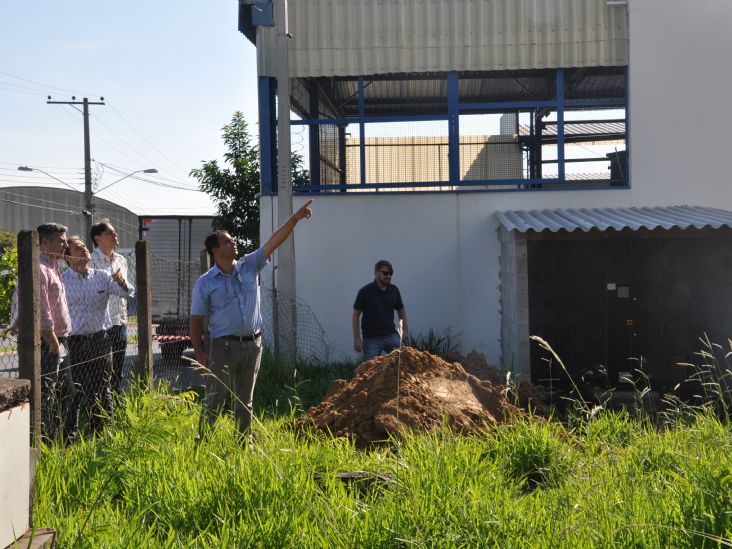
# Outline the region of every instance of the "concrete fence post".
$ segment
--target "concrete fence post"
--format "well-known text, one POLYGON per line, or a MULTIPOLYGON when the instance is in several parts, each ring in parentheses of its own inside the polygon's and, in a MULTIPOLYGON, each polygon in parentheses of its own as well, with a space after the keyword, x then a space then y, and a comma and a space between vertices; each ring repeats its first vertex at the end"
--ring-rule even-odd
POLYGON ((29 398, 31 409, 31 445, 37 446, 41 436, 41 371, 40 340, 40 290, 39 245, 38 234, 36 230, 25 230, 19 232, 17 236, 18 258, 18 285, 17 290, 19 319, 18 332, 18 352, 19 378, 30 380, 31 386, 29 398))
POLYGON ((201 274, 203 274, 209 270, 211 266, 210 257, 206 249, 200 250, 200 264, 201 274))
MULTIPOLYGON (((211 267, 211 259, 205 247, 200 253, 200 264, 201 274, 206 273, 211 267)), ((209 344, 208 337, 208 317, 205 317, 203 323, 202 329, 203 333, 204 347, 207 353, 209 348, 208 345, 209 344)))
POLYGON ((149 386, 153 378, 152 319, 151 286, 151 258, 150 245, 148 241, 141 240, 136 242, 135 248, 136 264, 136 283, 138 334, 138 358, 136 374, 145 385, 149 386))

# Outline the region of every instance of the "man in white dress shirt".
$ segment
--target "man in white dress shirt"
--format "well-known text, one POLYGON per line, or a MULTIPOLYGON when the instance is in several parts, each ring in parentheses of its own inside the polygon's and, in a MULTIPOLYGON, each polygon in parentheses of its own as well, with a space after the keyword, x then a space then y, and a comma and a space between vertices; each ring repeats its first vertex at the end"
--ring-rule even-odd
MULTIPOLYGON (((90 238, 95 248, 91 255, 91 260, 89 264, 91 268, 104 270, 111 275, 118 271, 123 280, 128 281, 127 259, 113 250, 119 245, 117 232, 108 219, 103 219, 91 227, 90 238)), ((119 393, 121 386, 122 375, 128 339, 127 326, 127 298, 111 295, 109 299, 109 311, 111 326, 107 332, 111 346, 112 358, 111 389, 113 393, 119 393)))
MULTIPOLYGON (((68 344, 72 375, 76 389, 71 416, 75 426, 78 430, 78 419, 83 401, 92 431, 97 432, 102 426, 101 412, 105 413, 111 410, 110 376, 112 367, 111 358, 111 345, 107 332, 111 325, 108 305, 110 296, 129 297, 133 296, 134 288, 126 283, 119 270, 110 275, 107 271, 88 268, 90 254, 85 244, 77 235, 69 239, 69 256, 67 260, 70 267, 62 276, 72 324, 68 344)), ((72 432, 68 435, 72 440, 76 433, 72 432)))

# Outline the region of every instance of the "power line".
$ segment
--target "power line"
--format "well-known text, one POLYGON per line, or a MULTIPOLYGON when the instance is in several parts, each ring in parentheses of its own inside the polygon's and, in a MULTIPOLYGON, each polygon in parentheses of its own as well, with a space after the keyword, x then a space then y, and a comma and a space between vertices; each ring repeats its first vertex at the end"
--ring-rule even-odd
MULTIPOLYGON (((109 168, 122 173, 128 169, 128 168, 112 164, 108 162, 103 162, 97 161, 109 167, 109 168)), ((186 185, 180 181, 167 178, 163 177, 159 175, 155 175, 155 179, 159 179, 168 182, 179 185, 186 185)), ((197 187, 189 187, 192 189, 197 189, 197 187)))
POLYGON ((123 117, 121 113, 108 101, 108 104, 114 113, 126 124, 149 145, 165 159, 174 167, 185 174, 186 171, 179 166, 152 143, 140 132, 134 127, 130 123, 127 119, 123 117))
MULTIPOLYGON (((47 170, 62 171, 75 171, 83 173, 81 168, 58 167, 54 166, 50 166, 36 165, 36 167, 42 168, 47 170)), ((23 163, 19 162, 14 162, 0 161, 0 164, 4 164, 6 165, 13 166, 15 170, 16 168, 23 163)))
MULTIPOLYGON (((21 180, 21 181, 5 179, 0 179, 0 182, 8 184, 14 186, 26 186, 41 187, 53 189, 63 189, 63 188, 49 180, 45 179, 41 181, 39 180, 21 180)), ((70 190, 81 193, 82 191, 78 189, 74 189, 73 186, 70 190)))
MULTIPOLYGON (((36 176, 30 175, 31 176, 16 175, 11 172, 12 173, 4 173, 0 174, 1 177, 8 178, 17 179, 21 181, 29 181, 29 178, 33 178, 36 176)), ((72 184, 79 185, 84 183, 77 182, 72 184)), ((80 179, 77 177, 73 178, 70 179, 80 179)), ((73 189, 76 190, 78 189, 73 189)))
POLYGON ((0 89, 7 91, 9 91, 27 95, 35 96, 39 96, 46 95, 45 93, 41 92, 33 92, 27 91, 20 89, 3 86, 4 85, 0 84, 0 89))
MULTIPOLYGON (((176 182, 178 184, 171 184, 153 180, 149 178, 137 176, 131 176, 130 178, 140 181, 164 187, 194 192, 202 192, 199 188, 186 187, 176 182)), ((123 175, 124 170, 116 167, 110 164, 105 163, 109 168, 123 175)))
POLYGON ((11 86, 11 87, 32 92, 36 92, 40 94, 46 93, 46 90, 42 90, 37 88, 33 88, 25 86, 11 82, 8 82, 0 80, 0 85, 7 86, 11 86))
POLYGON ((74 215, 81 215, 81 213, 70 210, 56 208, 33 204, 24 203, 2 198, 0 198, 0 201, 17 205, 25 206, 29 207, 61 212, 68 213, 74 215))
POLYGON ((125 203, 133 205, 136 209, 144 210, 145 206, 139 202, 135 200, 130 196, 111 189, 105 191, 116 203, 121 204, 125 203))
MULTIPOLYGON (((133 158, 120 149, 116 146, 110 142, 96 131, 92 130, 91 132, 95 137, 99 139, 105 143, 121 155, 133 162, 137 164, 137 160, 133 158)), ((73 114, 67 110, 63 112, 65 112, 71 117, 78 122, 81 122, 75 118, 73 114)))
POLYGON ((117 137, 121 142, 128 146, 131 150, 137 154, 147 162, 148 162, 152 165, 156 163, 139 151, 123 138, 116 132, 111 128, 97 115, 95 119, 111 133, 117 137))
POLYGON ((15 193, 11 191, 8 191, 4 188, 0 188, 0 193, 11 196, 13 196, 27 200, 33 200, 34 202, 38 202, 50 204, 57 206, 59 205, 57 201, 45 199, 39 197, 33 196, 28 196, 27 194, 15 193))
POLYGON ((54 86, 43 83, 22 77, 0 70, 0 74, 3 74, 12 78, 30 83, 41 86, 44 88, 48 88, 71 93, 77 95, 88 95, 95 96, 98 94, 86 94, 64 88, 54 86))
POLYGON ((180 190, 199 193, 204 192, 199 189, 192 188, 175 185, 157 181, 141 177, 133 176, 130 178, 136 180, 149 183, 158 186, 180 190))

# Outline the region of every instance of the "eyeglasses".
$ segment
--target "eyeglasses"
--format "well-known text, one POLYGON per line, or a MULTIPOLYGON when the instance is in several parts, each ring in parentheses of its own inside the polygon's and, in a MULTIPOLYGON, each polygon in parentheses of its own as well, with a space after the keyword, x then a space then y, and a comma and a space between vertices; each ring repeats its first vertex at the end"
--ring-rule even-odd
POLYGON ((393 272, 389 271, 378 271, 384 276, 392 276, 393 274, 393 272))

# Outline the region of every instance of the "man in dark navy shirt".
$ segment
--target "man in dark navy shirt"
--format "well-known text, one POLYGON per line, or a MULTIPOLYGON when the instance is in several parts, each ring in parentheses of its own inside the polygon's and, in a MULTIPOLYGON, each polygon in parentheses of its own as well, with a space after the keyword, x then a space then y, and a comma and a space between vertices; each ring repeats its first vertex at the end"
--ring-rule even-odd
POLYGON ((402 323, 402 337, 405 341, 409 336, 409 332, 406 311, 398 288, 391 284, 393 268, 390 262, 385 260, 379 260, 375 266, 375 281, 359 289, 353 308, 352 323, 355 352, 363 352, 363 361, 369 360, 383 351, 388 353, 400 346, 400 336, 395 326, 394 319, 394 311, 396 310, 402 323))

